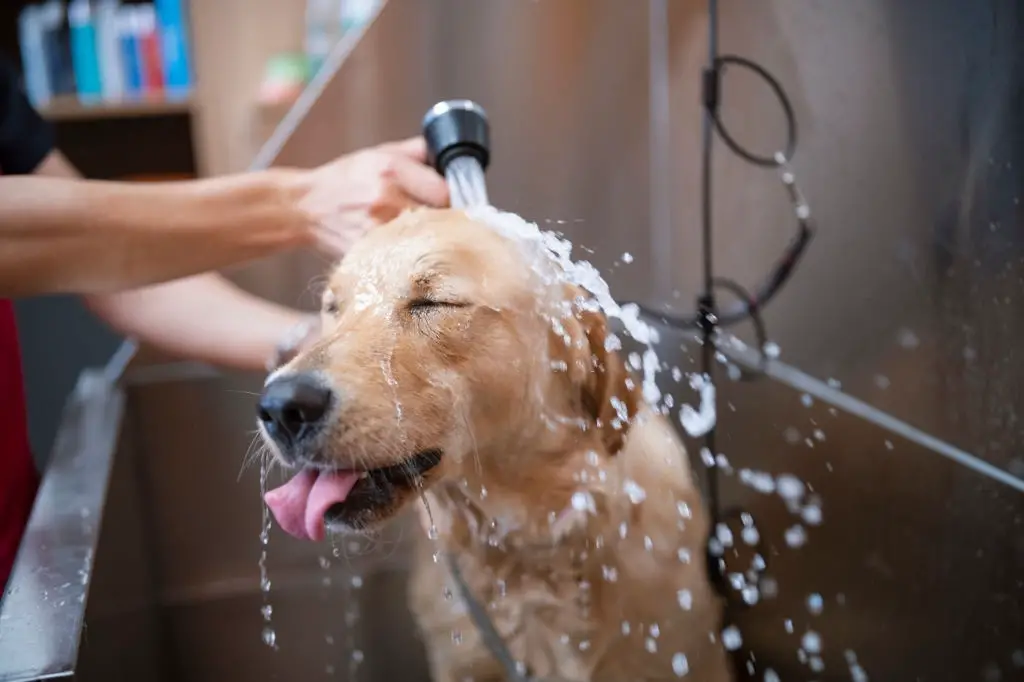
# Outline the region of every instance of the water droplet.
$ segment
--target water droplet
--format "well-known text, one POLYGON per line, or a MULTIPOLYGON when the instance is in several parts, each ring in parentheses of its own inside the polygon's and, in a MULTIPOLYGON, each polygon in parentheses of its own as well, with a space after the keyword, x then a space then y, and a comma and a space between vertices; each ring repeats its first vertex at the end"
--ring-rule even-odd
POLYGON ((262 632, 262 640, 264 644, 272 648, 276 648, 276 633, 271 627, 265 627, 262 632))
POLYGON ((821 524, 823 519, 822 511, 820 507, 816 505, 806 505, 801 511, 801 519, 807 524, 811 526, 816 526, 821 524))
POLYGON ((351 658, 354 663, 361 663, 364 659, 364 653, 359 649, 354 649, 351 654, 351 658))
POLYGON ((454 644, 462 644, 462 634, 460 630, 453 630, 451 633, 451 637, 454 644))
POLYGON ((689 667, 688 660, 685 654, 681 653, 675 653, 672 658, 672 667, 673 671, 677 677, 683 677, 687 675, 689 671, 689 667))
POLYGON ((680 562, 688 565, 691 561, 691 555, 690 551, 686 548, 680 548, 677 552, 677 556, 680 562))
POLYGON ((794 525, 785 531, 785 540, 788 546, 792 548, 798 548, 804 545, 807 539, 806 532, 802 526, 798 525, 794 525))
POLYGON ((756 527, 749 527, 743 529, 741 532, 741 536, 743 540, 747 545, 756 546, 760 539, 759 532, 756 527))
POLYGON ((623 621, 621 625, 621 631, 624 636, 628 636, 631 631, 631 627, 629 622, 623 621))
POLYGON ((433 540, 438 540, 438 531, 435 525, 431 523, 428 528, 427 535, 428 539, 433 540))
POLYGON ((631 479, 626 479, 623 485, 623 489, 632 504, 640 504, 646 497, 646 491, 641 486, 631 479))
POLYGON ((450 587, 446 586, 442 590, 443 598, 447 601, 451 601, 453 598, 453 592, 450 587))
POLYGON ((602 572, 604 580, 608 582, 616 582, 618 577, 617 573, 617 569, 613 566, 608 566, 604 565, 606 566, 602 566, 602 572))
POLYGON ((634 259, 632 255, 628 252, 624 252, 622 256, 622 261, 627 264, 628 264, 632 263, 634 259))
POLYGON ((660 636, 660 628, 658 624, 654 624, 649 627, 649 632, 652 637, 656 639, 660 636))
POLYGON ((587 651, 590 647, 590 641, 588 640, 581 640, 578 646, 579 650, 582 651, 587 651))
POLYGON ((351 586, 355 589, 359 589, 363 586, 363 581, 362 577, 358 575, 354 575, 351 579, 351 586))
POLYGON ((657 642, 652 638, 648 637, 645 641, 645 646, 646 650, 650 653, 655 653, 657 650, 657 642))
POLYGON ((807 597, 807 607, 809 612, 815 615, 821 614, 823 610, 823 599, 821 595, 817 593, 813 593, 807 597))
POLYGON ((693 597, 692 592, 688 589, 682 589, 677 592, 677 599, 679 604, 682 609, 688 611, 692 609, 693 603, 693 597))
POLYGON ((791 634, 794 632, 794 628, 793 623, 791 619, 786 619, 784 622, 784 628, 787 633, 791 634))
POLYGON ((894 449, 894 445, 890 440, 886 440, 885 439, 884 444, 887 450, 892 450, 894 449))
POLYGON ((776 478, 776 487, 779 495, 784 499, 788 501, 797 501, 801 499, 805 492, 805 487, 802 481, 795 476, 788 474, 782 474, 776 478))
POLYGON ((335 642, 335 640, 333 636, 329 634, 328 634, 326 635, 325 636, 325 643, 329 646, 333 646, 335 642))
POLYGON ((653 540, 648 536, 644 536, 644 546, 645 550, 649 552, 653 550, 653 540))
POLYGON ((264 620, 268 621, 272 618, 273 608, 269 603, 261 607, 261 612, 263 616, 264 620))
POLYGON ((781 682, 779 675, 771 668, 765 670, 763 682, 781 682))
POLYGON ((592 513, 596 513, 596 505, 593 496, 588 491, 576 491, 571 498, 571 505, 574 510, 592 513))
POLYGON ((903 328, 898 333, 898 341, 899 345, 906 349, 912 349, 916 348, 920 345, 920 341, 917 335, 911 330, 907 328, 903 328))
POLYGON ((808 631, 801 637, 801 648, 808 653, 813 654, 817 654, 821 652, 821 638, 819 634, 813 631, 808 631))
POLYGON ((769 358, 778 358, 780 354, 780 348, 778 344, 770 341, 765 343, 762 349, 765 356, 769 358))
POLYGON ((742 637, 739 629, 735 626, 729 626, 723 630, 721 636, 723 645, 727 650, 732 651, 739 649, 742 644, 742 637))

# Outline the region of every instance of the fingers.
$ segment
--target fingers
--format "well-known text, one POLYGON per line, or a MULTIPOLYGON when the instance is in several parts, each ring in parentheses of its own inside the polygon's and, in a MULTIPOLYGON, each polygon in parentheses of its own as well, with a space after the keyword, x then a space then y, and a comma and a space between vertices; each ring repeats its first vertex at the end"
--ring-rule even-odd
POLYGON ((429 206, 442 207, 449 205, 449 190, 446 182, 434 169, 410 157, 396 154, 390 167, 390 173, 398 187, 415 200, 429 206))
POLYGON ((407 139, 383 144, 379 148, 383 151, 398 154, 402 156, 408 157, 421 163, 426 163, 427 155, 426 140, 420 135, 418 135, 407 139))

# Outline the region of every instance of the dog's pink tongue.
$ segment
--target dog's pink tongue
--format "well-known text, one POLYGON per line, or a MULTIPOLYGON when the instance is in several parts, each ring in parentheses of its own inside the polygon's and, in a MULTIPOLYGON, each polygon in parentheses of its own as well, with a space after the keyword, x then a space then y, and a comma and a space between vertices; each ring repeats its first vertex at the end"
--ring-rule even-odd
POLYGON ((325 535, 325 514, 332 505, 344 502, 358 479, 358 474, 350 472, 318 472, 314 470, 303 470, 282 486, 268 491, 265 496, 265 501, 281 528, 296 538, 317 541, 323 540, 325 535))

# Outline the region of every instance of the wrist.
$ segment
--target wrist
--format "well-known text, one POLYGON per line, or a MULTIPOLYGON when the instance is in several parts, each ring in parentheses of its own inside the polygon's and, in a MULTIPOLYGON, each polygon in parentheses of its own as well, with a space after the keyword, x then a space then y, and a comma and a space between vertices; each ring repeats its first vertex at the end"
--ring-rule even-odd
POLYGON ((267 199, 271 208, 268 214, 269 219, 278 223, 285 231, 291 246, 303 247, 315 244, 316 231, 318 222, 305 206, 305 199, 311 188, 310 172, 305 170, 280 168, 267 170, 249 174, 254 180, 256 194, 267 199))
POLYGON ((285 364, 291 360, 319 336, 320 328, 320 319, 318 314, 311 314, 304 317, 290 328, 279 341, 272 356, 267 362, 267 371, 271 371, 285 364))

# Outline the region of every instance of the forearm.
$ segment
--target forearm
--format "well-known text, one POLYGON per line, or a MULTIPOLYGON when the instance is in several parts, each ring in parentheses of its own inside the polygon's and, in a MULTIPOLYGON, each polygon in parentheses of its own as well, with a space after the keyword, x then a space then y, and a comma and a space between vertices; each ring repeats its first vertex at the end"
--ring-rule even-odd
POLYGON ((161 282, 258 258, 312 241, 314 224, 299 208, 302 193, 301 172, 281 170, 189 182, 163 183, 131 183, 88 181, 50 177, 14 176, 0 179, 0 296, 20 296, 44 293, 102 293, 161 282))
POLYGON ((89 296, 85 299, 91 309, 120 332, 139 339, 176 356, 244 370, 262 370, 287 332, 306 317, 303 313, 265 301, 246 292, 217 274, 205 274, 121 293, 89 296))

